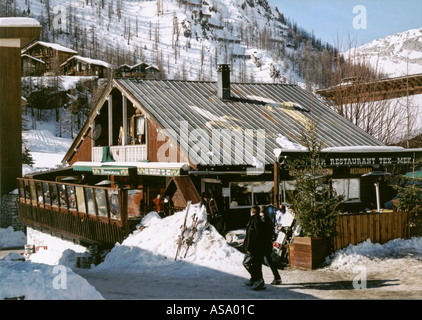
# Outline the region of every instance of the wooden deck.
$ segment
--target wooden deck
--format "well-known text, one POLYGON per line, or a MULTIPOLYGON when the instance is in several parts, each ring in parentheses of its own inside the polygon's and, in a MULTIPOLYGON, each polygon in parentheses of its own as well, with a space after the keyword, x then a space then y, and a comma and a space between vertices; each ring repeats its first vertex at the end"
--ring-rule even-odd
POLYGON ((121 243, 135 228, 141 217, 132 217, 128 215, 128 190, 122 189, 74 184, 31 179, 18 179, 19 198, 18 209, 20 219, 25 225, 60 235, 68 239, 85 244, 99 244, 112 247, 117 242, 121 243))

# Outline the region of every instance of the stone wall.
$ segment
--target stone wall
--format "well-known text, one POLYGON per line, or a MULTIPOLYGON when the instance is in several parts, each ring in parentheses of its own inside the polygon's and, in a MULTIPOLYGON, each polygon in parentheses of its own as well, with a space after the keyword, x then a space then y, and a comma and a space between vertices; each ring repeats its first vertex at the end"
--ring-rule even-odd
POLYGON ((19 197, 17 193, 12 192, 12 193, 0 196, 0 228, 7 228, 12 226, 15 231, 21 231, 25 232, 26 228, 24 224, 20 221, 17 207, 18 197, 19 197))

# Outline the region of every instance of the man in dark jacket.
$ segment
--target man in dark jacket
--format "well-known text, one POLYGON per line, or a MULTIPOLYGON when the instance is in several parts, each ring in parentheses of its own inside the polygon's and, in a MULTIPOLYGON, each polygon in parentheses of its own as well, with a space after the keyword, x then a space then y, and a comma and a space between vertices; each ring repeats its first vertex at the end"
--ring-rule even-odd
POLYGON ((262 264, 265 251, 265 234, 264 225, 259 214, 259 207, 255 206, 251 208, 251 217, 246 228, 246 234, 244 242, 245 257, 243 261, 244 266, 251 276, 250 280, 245 285, 251 286, 253 290, 258 290, 265 289, 265 283, 263 279, 262 268, 262 264))
POLYGON ((278 271, 276 263, 273 261, 272 257, 273 239, 275 230, 273 221, 271 220, 270 213, 268 208, 272 209, 269 205, 268 207, 262 206, 260 210, 260 216, 264 226, 264 234, 265 242, 264 257, 273 274, 274 280, 270 283, 273 285, 278 285, 282 283, 280 275, 278 271))

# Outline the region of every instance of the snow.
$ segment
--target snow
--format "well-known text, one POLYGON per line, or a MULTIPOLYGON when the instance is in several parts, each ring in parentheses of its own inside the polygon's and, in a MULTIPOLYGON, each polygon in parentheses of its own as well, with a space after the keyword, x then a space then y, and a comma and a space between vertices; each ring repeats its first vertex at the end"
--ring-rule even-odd
POLYGON ((62 66, 66 64, 72 59, 76 59, 85 63, 90 64, 98 65, 102 66, 106 68, 111 68, 111 65, 108 63, 104 61, 97 59, 93 59, 85 57, 79 56, 80 55, 75 55, 70 58, 61 65, 62 66))
POLYGON ((0 18, 0 27, 39 27, 40 23, 36 20, 32 18, 16 17, 9 17, 5 18, 0 18))
POLYGON ((14 231, 13 227, 9 227, 7 228, 1 228, 0 231, 0 248, 20 247, 24 246, 25 243, 26 245, 26 238, 25 234, 21 231, 14 231))
POLYGON ((308 149, 302 145, 301 144, 290 141, 287 137, 281 134, 279 134, 276 139, 277 144, 283 149, 292 150, 300 150, 305 151, 308 149))
POLYGON ((39 44, 48 48, 50 48, 59 51, 64 52, 77 54, 77 51, 74 50, 61 45, 60 44, 47 42, 41 41, 37 41, 29 46, 29 47, 23 49, 22 51, 27 50, 38 44, 39 44))

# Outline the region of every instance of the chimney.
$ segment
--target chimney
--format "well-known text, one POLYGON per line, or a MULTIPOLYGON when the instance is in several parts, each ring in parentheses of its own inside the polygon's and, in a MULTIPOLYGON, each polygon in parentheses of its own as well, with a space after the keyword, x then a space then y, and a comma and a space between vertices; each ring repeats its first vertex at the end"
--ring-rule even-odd
POLYGON ((230 85, 230 66, 227 64, 220 64, 218 65, 217 74, 217 79, 218 79, 217 83, 218 87, 217 94, 220 99, 229 99, 231 98, 230 85))

